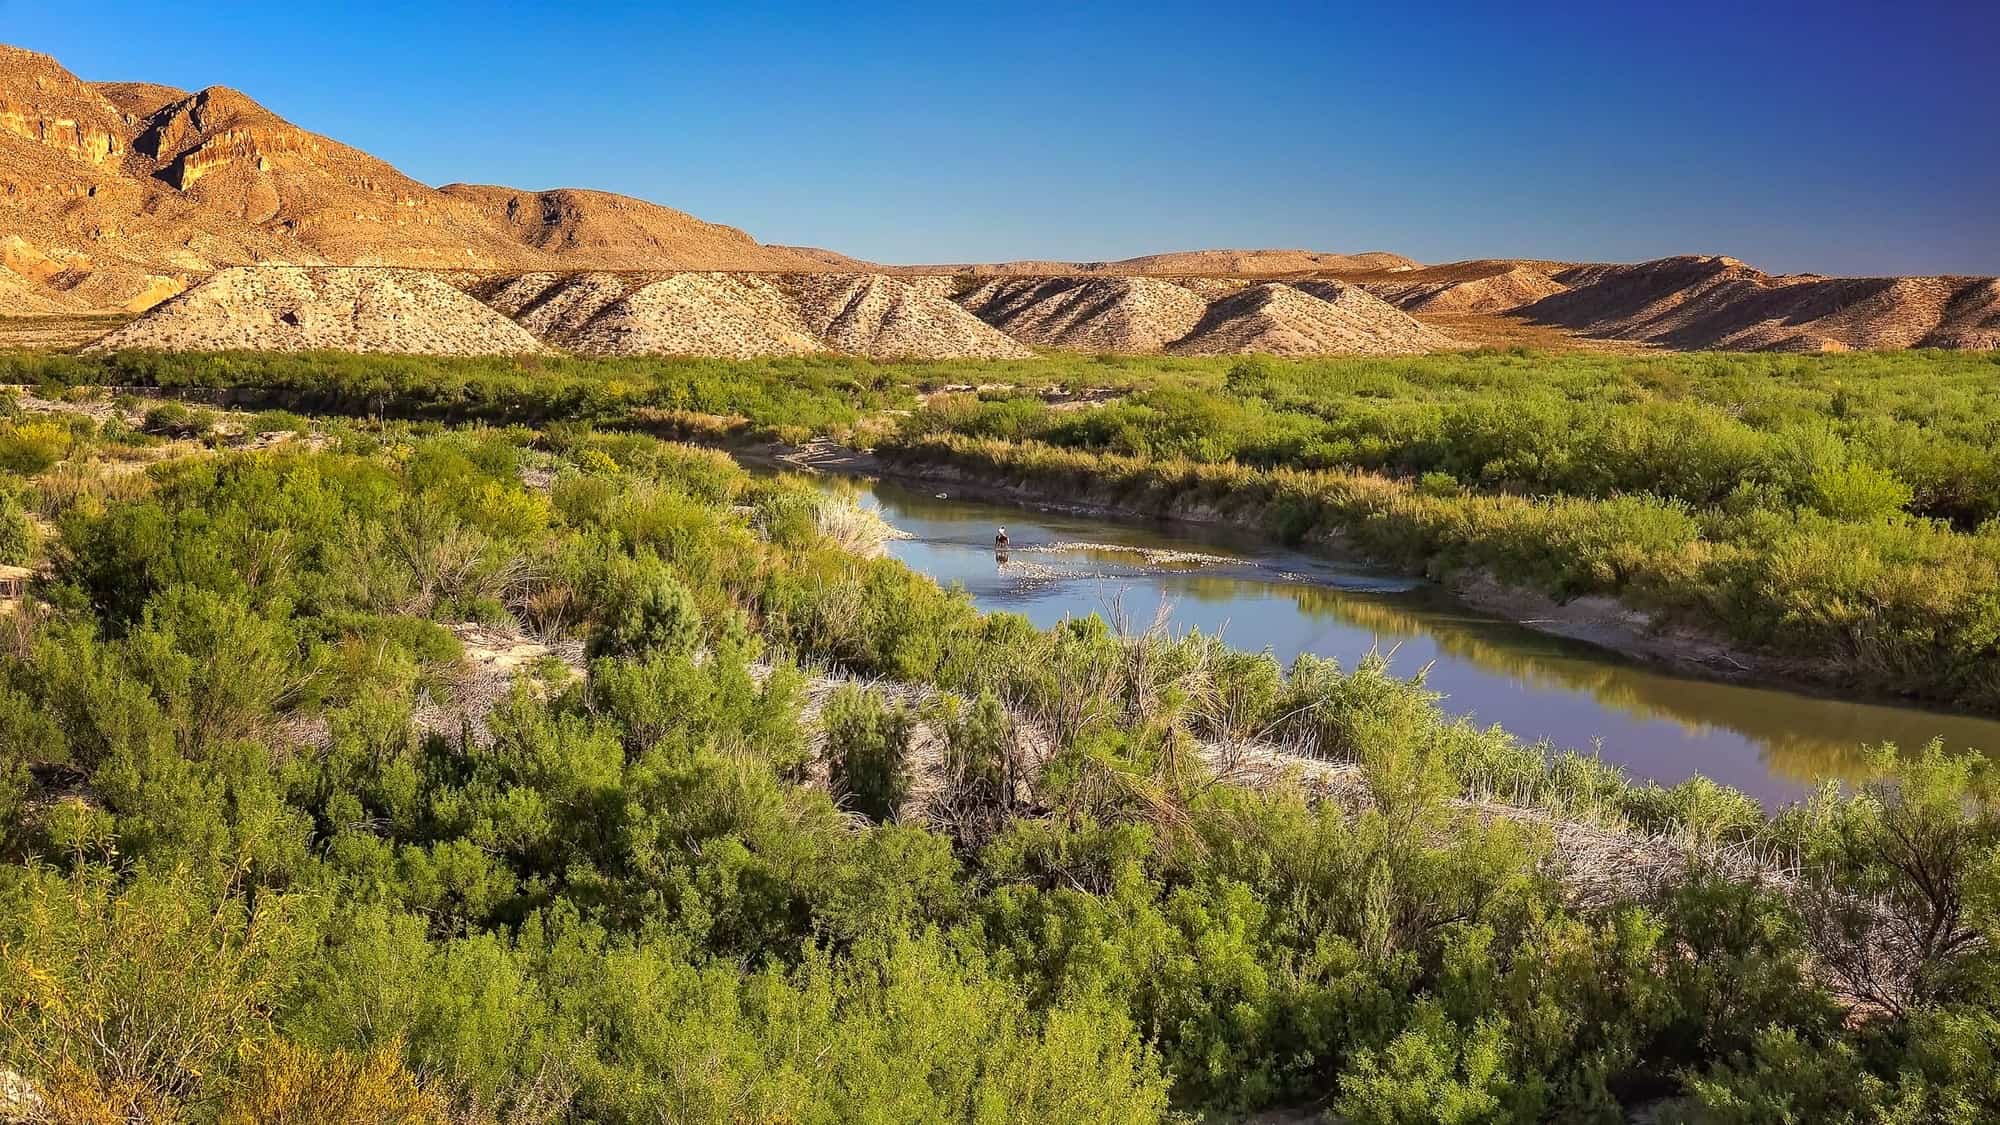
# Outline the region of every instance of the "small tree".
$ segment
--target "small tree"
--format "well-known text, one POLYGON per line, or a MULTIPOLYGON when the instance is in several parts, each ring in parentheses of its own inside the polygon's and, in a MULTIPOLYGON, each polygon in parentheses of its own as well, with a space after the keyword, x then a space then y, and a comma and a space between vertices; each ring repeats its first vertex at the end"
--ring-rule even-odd
POLYGON ((1817 955, 1853 998, 1899 1017, 1931 1003, 1946 1002, 1978 990, 1978 974, 1994 972, 1989 945, 1998 926, 1988 885, 2000 867, 2000 812, 1976 755, 1953 756, 1934 740, 1915 761, 1899 761, 1892 746, 1879 750, 1873 764, 1885 777, 1895 770, 1895 781, 1872 784, 1856 799, 1825 806, 1810 840, 1802 907, 1817 955))

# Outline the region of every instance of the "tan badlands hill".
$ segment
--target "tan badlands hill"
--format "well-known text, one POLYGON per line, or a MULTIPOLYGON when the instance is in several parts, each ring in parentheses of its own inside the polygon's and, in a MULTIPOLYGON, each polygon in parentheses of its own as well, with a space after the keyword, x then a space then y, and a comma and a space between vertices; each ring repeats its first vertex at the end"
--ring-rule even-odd
POLYGON ((534 353, 544 350, 532 334, 452 284, 449 276, 436 271, 346 267, 261 266, 228 268, 91 345, 93 350, 322 350, 469 355, 534 353))
POLYGON ((1522 317, 1607 338, 1643 341, 1677 349, 1786 350, 1810 351, 1923 347, 2000 348, 2000 305, 1994 279, 1955 277, 1837 278, 1768 275, 1730 257, 1673 257, 1635 265, 1576 267, 1556 275, 1569 289, 1519 308, 1522 317))
POLYGON ((529 352, 547 345, 582 354, 750 357, 832 352, 882 359, 1018 358, 1033 355, 1027 345, 1105 351, 1294 355, 1405 354, 1460 346, 1356 286, 1333 281, 1249 284, 1213 301, 1174 283, 1148 278, 1061 278, 992 282, 958 298, 987 319, 945 296, 952 279, 838 273, 614 272, 489 274, 392 268, 259 266, 229 268, 96 342, 97 349, 222 350, 334 350, 469 354, 529 352))
POLYGON ((958 302, 982 320, 1015 339, 1035 346, 1094 352, 1141 353, 1158 351, 1188 335, 1207 312, 1208 301, 1180 284, 1146 277, 1096 278, 1092 277, 995 279, 957 297, 958 302))
POLYGON ((835 351, 878 358, 1019 358, 1033 355, 1028 348, 978 319, 944 296, 903 279, 881 275, 816 274, 787 276, 780 279, 794 298, 805 324, 835 351))
POLYGON ((823 344, 804 324, 787 294, 768 278, 757 274, 697 273, 634 276, 603 273, 572 275, 541 273, 481 282, 473 291, 542 340, 579 353, 599 355, 701 355, 737 358, 801 354, 826 350, 823 344))
POLYGON ((972 316, 932 287, 884 275, 833 273, 756 274, 707 272, 660 274, 531 274, 480 279, 469 286, 471 292, 547 343, 590 355, 702 355, 740 357, 835 352, 879 358, 996 358, 1029 356, 1027 348, 972 316))
POLYGON ((1284 356, 1416 354, 1455 348, 1460 344, 1356 286, 1333 280, 1292 285, 1269 282, 1254 285, 1215 302, 1188 336, 1168 347, 1171 353, 1186 355, 1216 355, 1254 353, 1284 356))
POLYGON ((963 274, 977 277, 1086 275, 1249 278, 1327 272, 1394 271, 1419 267, 1412 259, 1381 251, 1347 254, 1275 249, 1215 249, 1157 254, 1114 261, 1021 260, 995 263, 975 263, 895 267, 895 272, 907 274, 963 274))
POLYGON ((1554 274, 1569 267, 1561 263, 1496 260, 1482 260, 1409 270, 1352 276, 1348 279, 1406 311, 1431 313, 1486 314, 1504 313, 1568 289, 1554 274))

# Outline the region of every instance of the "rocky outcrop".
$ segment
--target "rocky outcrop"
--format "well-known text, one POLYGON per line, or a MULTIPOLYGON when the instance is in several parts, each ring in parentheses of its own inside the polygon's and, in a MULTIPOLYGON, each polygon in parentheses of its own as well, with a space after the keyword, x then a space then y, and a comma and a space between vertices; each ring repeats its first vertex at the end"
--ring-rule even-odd
POLYGON ((135 150, 163 164, 159 176, 183 193, 206 175, 234 167, 260 174, 271 172, 273 156, 297 156, 310 163, 325 160, 326 146, 322 140, 275 117, 242 95, 222 87, 212 87, 159 110, 135 143, 135 150))
POLYGON ((95 167, 114 163, 127 149, 126 129, 122 114, 110 102, 47 56, 0 44, 0 132, 40 145, 81 163, 95 167))

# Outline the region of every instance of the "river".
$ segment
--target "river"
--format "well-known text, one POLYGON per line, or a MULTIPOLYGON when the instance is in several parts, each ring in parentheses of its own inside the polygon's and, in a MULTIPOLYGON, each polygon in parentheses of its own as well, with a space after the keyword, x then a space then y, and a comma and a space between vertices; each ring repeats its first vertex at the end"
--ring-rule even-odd
POLYGON ((1020 612, 1041 627, 1091 612, 1144 628, 1164 604, 1171 629, 1217 633, 1238 649, 1268 649, 1283 663, 1304 652, 1353 664, 1372 650, 1383 652, 1400 675, 1423 671, 1448 712, 1502 727, 1525 740, 1595 751, 1636 778, 1672 785, 1699 774, 1745 791, 1771 808, 1801 797, 1820 779, 1858 777, 1863 748, 1889 741, 1911 751, 1940 736, 1952 750, 2000 748, 2000 721, 1901 706, 1849 701, 1677 675, 1468 609, 1431 584, 1184 525, 1155 527, 959 500, 883 482, 836 478, 827 486, 849 490, 907 536, 887 543, 888 553, 942 583, 960 583, 982 609, 1020 612), (1003 525, 1011 538, 1004 560, 995 555, 994 534, 1003 525))

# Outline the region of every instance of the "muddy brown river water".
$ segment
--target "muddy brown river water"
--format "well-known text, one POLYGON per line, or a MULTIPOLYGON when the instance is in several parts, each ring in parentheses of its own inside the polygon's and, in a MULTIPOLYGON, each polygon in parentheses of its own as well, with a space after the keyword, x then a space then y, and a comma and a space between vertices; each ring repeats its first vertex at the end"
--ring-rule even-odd
POLYGON ((1484 725, 1497 724, 1523 739, 1596 752, 1640 779, 1672 785, 1699 774, 1745 791, 1772 807, 1805 795, 1819 779, 1858 777, 1864 747, 1890 741, 1909 751, 1939 737, 1952 749, 2000 750, 2000 721, 1888 704, 1852 701, 1681 676, 1467 609, 1432 584, 1180 525, 1153 527, 960 500, 883 482, 836 478, 826 486, 850 491, 909 537, 889 542, 888 553, 945 584, 960 583, 982 609, 1021 613, 1043 627, 1069 616, 1095 613, 1145 626, 1165 602, 1171 628, 1217 633, 1238 649, 1268 649, 1283 663, 1303 652, 1336 659, 1348 668, 1373 649, 1388 655, 1392 668, 1405 676, 1428 668, 1426 684, 1445 696, 1442 707, 1484 725), (1003 525, 1011 538, 1004 560, 995 556, 994 534, 1003 525))

